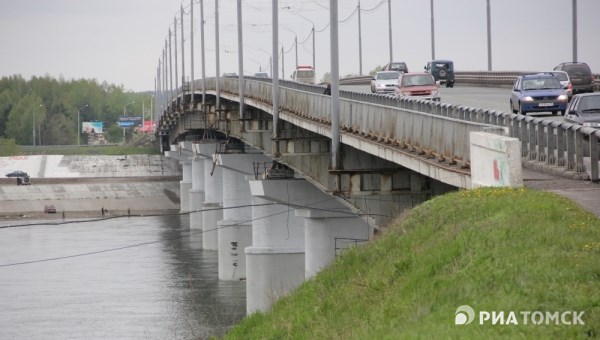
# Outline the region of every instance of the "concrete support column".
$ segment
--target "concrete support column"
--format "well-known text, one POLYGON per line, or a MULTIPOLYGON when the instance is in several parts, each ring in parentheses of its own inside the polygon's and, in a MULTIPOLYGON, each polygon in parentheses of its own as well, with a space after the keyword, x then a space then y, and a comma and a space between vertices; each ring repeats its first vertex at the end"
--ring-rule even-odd
POLYGON ((218 154, 218 162, 223 170, 223 220, 218 222, 219 280, 238 280, 246 278, 246 263, 245 248, 252 245, 252 214, 250 189, 247 176, 253 177, 253 162, 264 162, 270 159, 262 154, 246 154, 218 154))
POLYGON ((201 212, 202 206, 205 200, 205 189, 204 166, 205 161, 203 157, 196 155, 192 158, 192 189, 189 191, 190 195, 190 229, 202 230, 202 214, 201 212))
POLYGON ((246 248, 246 297, 247 315, 259 311, 267 311, 278 298, 286 295, 304 281, 305 270, 304 237, 304 219, 295 216, 295 209, 287 204, 275 203, 282 200, 286 202, 292 201, 297 198, 295 194, 302 185, 310 185, 303 180, 285 179, 277 180, 250 180, 250 186, 253 206, 252 211, 252 246, 246 248))
POLYGON ((192 187, 192 164, 190 160, 185 160, 181 161, 183 174, 183 178, 180 182, 180 212, 190 212, 190 190, 192 187))
POLYGON ((306 279, 310 278, 314 276, 333 261, 336 255, 336 250, 339 251, 352 246, 361 244, 370 239, 372 230, 363 219, 356 217, 332 217, 324 218, 321 217, 317 218, 307 218, 305 219, 306 279))
POLYGON ((212 250, 218 250, 218 241, 217 222, 223 218, 222 202, 223 202, 222 188, 223 184, 222 177, 222 168, 214 164, 212 158, 207 158, 204 162, 205 194, 205 200, 202 206, 202 211, 203 249, 212 250))

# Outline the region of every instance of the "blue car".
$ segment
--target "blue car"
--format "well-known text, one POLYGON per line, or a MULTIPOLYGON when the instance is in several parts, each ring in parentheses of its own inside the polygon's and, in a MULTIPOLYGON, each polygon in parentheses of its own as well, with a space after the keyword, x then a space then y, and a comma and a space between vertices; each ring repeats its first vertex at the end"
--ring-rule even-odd
POLYGON ((555 76, 547 74, 534 74, 530 75, 525 75, 517 77, 512 90, 510 101, 511 112, 525 115, 529 112, 548 112, 564 114, 568 103, 568 97, 559 80, 555 76))

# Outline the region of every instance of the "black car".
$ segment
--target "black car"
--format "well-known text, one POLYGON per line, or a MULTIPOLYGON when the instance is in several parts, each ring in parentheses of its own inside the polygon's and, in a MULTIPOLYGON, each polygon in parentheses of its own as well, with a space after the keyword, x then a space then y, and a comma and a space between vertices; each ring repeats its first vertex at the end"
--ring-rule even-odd
POLYGON ((448 87, 453 87, 455 82, 455 77, 454 70, 453 61, 447 60, 434 60, 427 63, 425 67, 425 71, 433 76, 435 80, 440 82, 440 84, 444 84, 448 87))
POLYGON ((567 109, 565 116, 565 121, 574 123, 578 123, 584 126, 600 128, 600 93, 590 93, 586 94, 580 94, 573 96, 572 100, 567 109))
POLYGON ((594 78, 590 68, 586 63, 578 62, 570 62, 566 63, 562 63, 558 65, 553 69, 556 71, 565 71, 569 76, 572 86, 572 90, 573 94, 581 93, 594 92, 594 78))
POLYGON ((6 177, 26 177, 29 175, 26 172, 18 170, 11 172, 7 174, 6 173, 6 177))

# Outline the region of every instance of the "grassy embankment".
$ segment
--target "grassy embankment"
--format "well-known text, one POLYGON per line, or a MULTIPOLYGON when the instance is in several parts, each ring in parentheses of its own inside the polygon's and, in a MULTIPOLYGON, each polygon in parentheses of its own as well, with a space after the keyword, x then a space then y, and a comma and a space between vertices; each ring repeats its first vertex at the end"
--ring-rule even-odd
POLYGON ((427 339, 450 338, 481 339, 505 337, 518 338, 583 338, 600 336, 600 220, 568 200, 550 193, 519 189, 481 189, 471 191, 462 191, 435 198, 408 212, 400 221, 367 246, 353 249, 336 259, 334 264, 301 286, 291 295, 278 301, 269 313, 257 313, 246 318, 226 336, 230 339, 355 339, 427 339), (584 326, 550 325, 523 325, 520 311, 583 311, 584 326), (515 311, 519 325, 479 325, 479 311, 515 311), (475 311, 475 321, 467 325, 455 325, 455 311, 460 305, 470 305, 475 311))

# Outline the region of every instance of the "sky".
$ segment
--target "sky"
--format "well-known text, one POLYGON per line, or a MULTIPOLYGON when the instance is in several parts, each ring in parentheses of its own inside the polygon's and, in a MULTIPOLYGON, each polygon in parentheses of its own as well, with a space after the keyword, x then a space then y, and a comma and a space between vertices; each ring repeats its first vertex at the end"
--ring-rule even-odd
MULTIPOLYGON (((122 86, 130 91, 150 91, 155 89, 155 78, 169 30, 177 29, 178 69, 181 78, 181 31, 180 8, 184 7, 184 63, 187 80, 191 75, 191 21, 190 8, 193 1, 194 78, 200 78, 201 53, 199 0, 5 0, 0 0, 0 77, 19 74, 25 78, 49 76, 66 80, 85 78, 122 86)), ((491 0, 492 69, 496 71, 535 71, 551 69, 560 62, 573 61, 572 0, 491 0)), ((435 59, 452 59, 457 71, 488 70, 486 0, 434 0, 435 46, 435 59)), ((298 64, 312 65, 312 44, 311 29, 314 23, 317 81, 330 69, 329 0, 279 0, 279 44, 284 50, 283 73, 288 80, 295 67, 294 38, 298 41, 298 64)), ((407 62, 410 71, 421 71, 428 60, 432 60, 430 0, 391 0, 393 60, 407 62)), ((251 75, 268 67, 272 47, 271 0, 242 0, 244 74, 251 75)), ((362 71, 364 75, 389 61, 389 28, 387 0, 361 0, 362 71)), ((600 73, 600 23, 597 19, 600 8, 600 0, 577 0, 577 26, 578 60, 588 63, 594 73, 600 73)), ((339 37, 340 75, 359 74, 360 64, 357 0, 338 0, 339 37)), ((238 72, 237 0, 219 0, 220 73, 238 72)), ((206 76, 215 76, 215 0, 204 0, 206 76)))

